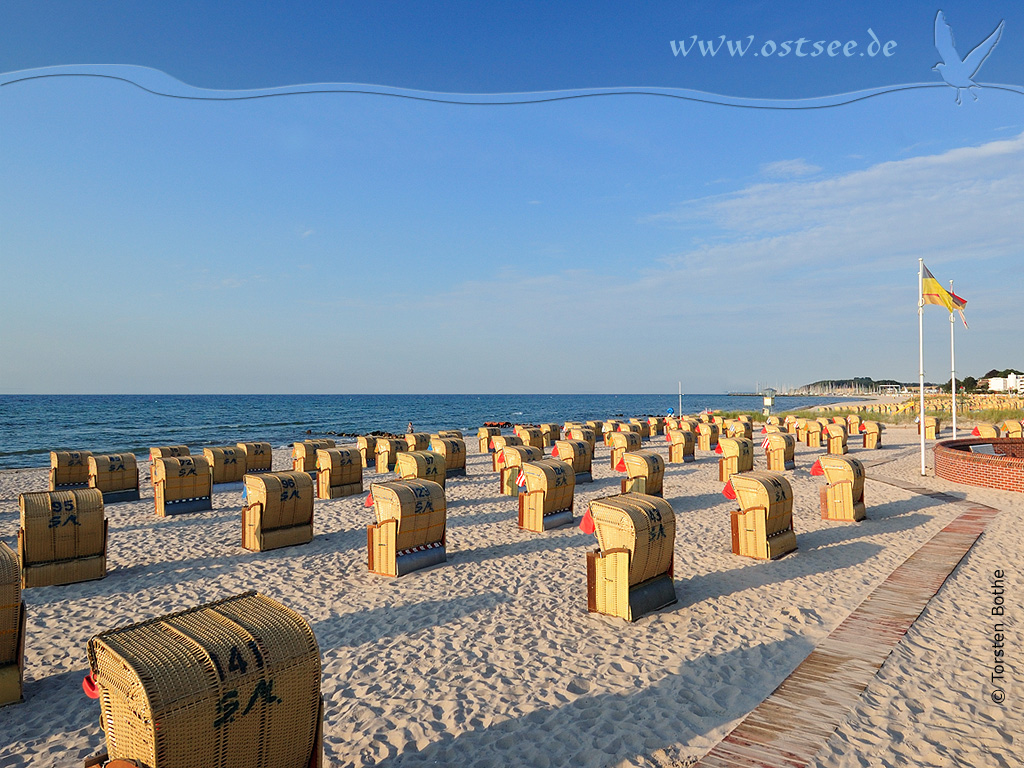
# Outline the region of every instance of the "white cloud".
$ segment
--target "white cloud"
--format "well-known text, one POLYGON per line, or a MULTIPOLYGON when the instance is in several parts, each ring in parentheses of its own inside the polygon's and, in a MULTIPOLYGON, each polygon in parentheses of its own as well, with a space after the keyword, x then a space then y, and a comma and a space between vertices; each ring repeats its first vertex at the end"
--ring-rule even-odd
POLYGON ((764 164, 761 167, 761 173, 765 176, 771 178, 793 178, 806 176, 816 174, 822 170, 819 166, 813 165, 800 158, 788 160, 782 160, 764 164))
POLYGON ((778 268, 865 265, 924 257, 938 263, 946 259, 986 258, 1016 254, 1024 237, 1024 186, 1019 182, 1024 174, 1024 133, 1012 139, 995 141, 980 146, 954 149, 945 153, 877 164, 867 169, 825 179, 756 184, 729 194, 688 201, 672 212, 656 215, 648 220, 711 224, 715 232, 666 259, 668 267, 717 271, 715 264, 727 264, 730 271, 764 265, 778 268))

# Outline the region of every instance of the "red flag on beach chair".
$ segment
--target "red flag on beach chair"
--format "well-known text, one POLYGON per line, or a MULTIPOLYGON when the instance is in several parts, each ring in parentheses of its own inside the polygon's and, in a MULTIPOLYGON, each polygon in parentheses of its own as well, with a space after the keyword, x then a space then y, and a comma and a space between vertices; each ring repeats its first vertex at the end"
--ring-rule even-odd
POLYGON ((721 445, 722 444, 718 444, 715 449, 715 453, 720 455, 723 454, 723 449, 721 445))
POLYGON ((736 494, 733 486, 730 480, 725 486, 722 491, 722 495, 726 498, 732 500, 736 500, 736 494))
POLYGON ((816 460, 814 464, 811 469, 810 474, 814 476, 820 476, 824 475, 824 471, 820 463, 820 460, 816 460))
POLYGON ((368 508, 373 506, 373 496, 371 491, 365 499, 364 506, 368 508))
POLYGON ((552 449, 551 456, 556 459, 559 455, 557 445, 552 449))
POLYGON ((866 430, 866 424, 862 423, 859 426, 859 431, 861 432, 865 432, 866 430))
POLYGON ((579 525, 579 529, 586 534, 593 534, 595 531, 595 525, 588 505, 588 507, 579 525))
POLYGON ((971 436, 980 436, 980 431, 978 427, 975 427, 971 434, 973 435, 971 436))
POLYGON ((762 427, 761 434, 767 434, 767 431, 766 426, 764 427, 762 427))
POLYGON ((671 436, 666 431, 665 438, 666 442, 671 442, 671 436))
POLYGON ((620 459, 616 467, 616 471, 622 472, 626 471, 626 467, 624 461, 624 459, 620 459))

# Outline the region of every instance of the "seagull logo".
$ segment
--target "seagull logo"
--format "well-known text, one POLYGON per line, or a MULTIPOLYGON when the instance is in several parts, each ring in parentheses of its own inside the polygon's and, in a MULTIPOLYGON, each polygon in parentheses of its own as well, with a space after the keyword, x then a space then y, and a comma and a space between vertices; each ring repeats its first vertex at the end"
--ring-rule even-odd
MULTIPOLYGON (((983 63, 999 41, 1005 22, 1001 21, 992 33, 963 59, 957 54, 952 30, 945 19, 943 11, 939 10, 935 18, 934 33, 935 46, 942 58, 932 69, 938 72, 946 83, 956 89, 956 104, 961 105, 960 89, 969 89, 979 87, 973 80, 983 63)), ((968 90, 976 102, 978 96, 968 90)))

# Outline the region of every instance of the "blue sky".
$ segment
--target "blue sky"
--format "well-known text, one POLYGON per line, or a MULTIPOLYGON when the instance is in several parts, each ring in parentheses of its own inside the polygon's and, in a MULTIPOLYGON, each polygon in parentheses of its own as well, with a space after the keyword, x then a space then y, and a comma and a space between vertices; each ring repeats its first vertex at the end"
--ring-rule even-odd
MULTIPOLYGON (((720 391, 859 375, 914 381, 917 373, 917 257, 968 301, 969 332, 958 326, 958 371, 977 376, 992 367, 1022 367, 1021 244, 1024 240, 1024 94, 984 87, 958 107, 948 86, 890 92, 841 107, 803 110, 743 109, 654 96, 617 95, 529 105, 469 106, 343 92, 237 101, 198 101, 153 95, 120 81, 90 77, 6 77, 0 91, 0 268, 9 291, 0 307, 0 392, 613 392, 720 391)), ((768 99, 810 97, 909 83, 939 83, 931 22, 942 6, 963 56, 1005 19, 1004 34, 977 81, 1024 86, 1024 13, 1006 4, 854 4, 824 14, 825 4, 647 4, 566 4, 553 16, 531 2, 481 10, 481 4, 328 4, 303 12, 157 5, 9 4, 0 43, 0 73, 77 63, 149 66, 199 88, 246 89, 319 82, 365 83, 459 94, 645 85, 768 99), (798 38, 870 41, 867 28, 897 44, 891 57, 697 58, 673 56, 669 40, 755 37, 754 46, 798 38)), ((948 380, 949 316, 931 306, 925 312, 927 377, 948 380)))

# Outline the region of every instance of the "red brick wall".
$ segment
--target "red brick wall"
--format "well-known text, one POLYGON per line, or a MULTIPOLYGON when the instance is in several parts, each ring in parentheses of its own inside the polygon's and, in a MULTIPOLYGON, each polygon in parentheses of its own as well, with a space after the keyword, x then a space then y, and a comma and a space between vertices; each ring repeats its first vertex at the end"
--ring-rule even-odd
POLYGON ((936 476, 953 482, 1024 493, 1024 440, 1012 438, 968 438, 964 439, 942 441, 934 446, 934 463, 936 476), (999 455, 995 456, 970 452, 969 445, 991 444, 999 455))

